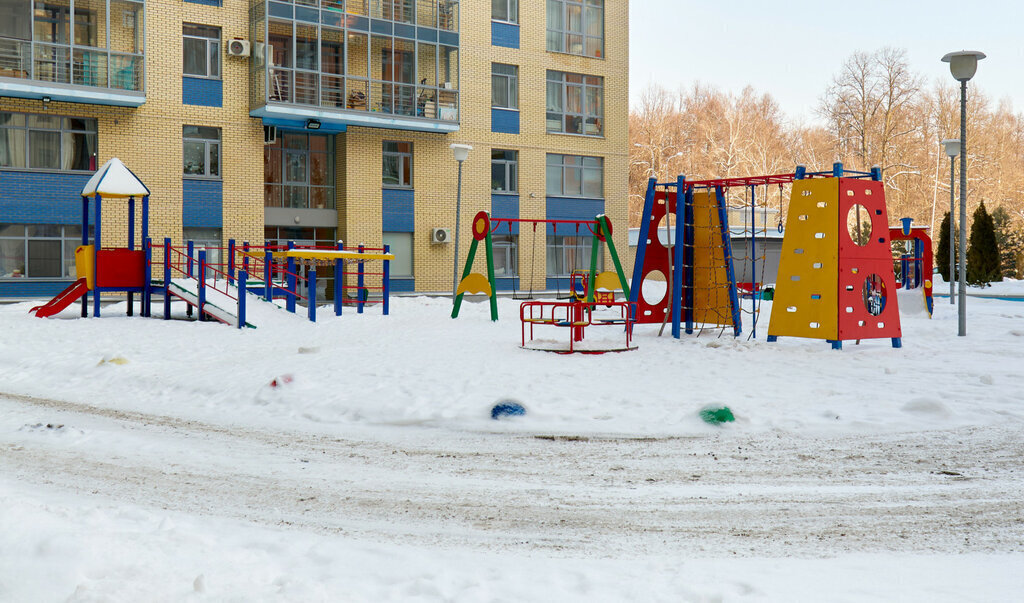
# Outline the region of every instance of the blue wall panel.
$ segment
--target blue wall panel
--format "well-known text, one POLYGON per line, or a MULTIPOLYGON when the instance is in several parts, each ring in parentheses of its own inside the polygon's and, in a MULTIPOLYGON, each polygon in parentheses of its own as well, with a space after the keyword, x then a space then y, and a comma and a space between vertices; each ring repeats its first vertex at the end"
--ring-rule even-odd
POLYGON ((51 298, 55 296, 70 285, 71 280, 59 281, 50 281, 30 279, 20 279, 22 280, 0 281, 0 299, 7 298, 38 298, 42 299, 51 298))
POLYGON ((492 45, 517 49, 520 47, 519 25, 492 21, 492 45))
MULTIPOLYGON (((552 220, 593 220, 596 216, 604 213, 604 199, 590 199, 551 197, 546 197, 546 218, 552 220)), ((554 225, 550 223, 547 227, 547 235, 556 234, 555 227, 557 226, 557 234, 567 236, 576 235, 576 225, 568 224, 554 225)), ((585 226, 580 225, 580 236, 591 236, 590 230, 585 226)))
POLYGON ((212 180, 183 179, 183 201, 182 205, 183 219, 183 226, 190 228, 221 228, 223 219, 222 200, 222 181, 212 180))
POLYGON ((520 116, 519 111, 506 109, 492 108, 491 113, 492 127, 492 132, 501 133, 516 134, 520 134, 520 116))
POLYGON ((205 5, 210 6, 216 6, 218 7, 223 6, 221 0, 184 0, 187 2, 205 5))
POLYGON ((0 222, 38 224, 81 224, 81 193, 91 174, 76 174, 0 171, 0 222))
POLYGON ((182 88, 182 103, 188 105, 195 105, 217 107, 222 107, 223 84, 221 80, 187 77, 183 77, 182 88))
POLYGON ((382 232, 414 232, 414 191, 410 189, 382 189, 382 196, 383 205, 382 210, 382 232))
MULTIPOLYGON (((518 195, 502 194, 492 194, 491 218, 519 219, 519 199, 518 195)), ((511 234, 519 234, 519 223, 512 223, 510 224, 501 224, 493 234, 498 235, 505 235, 509 234, 509 227, 511 227, 511 234)))
POLYGON ((395 293, 415 292, 415 278, 390 278, 390 292, 395 293))

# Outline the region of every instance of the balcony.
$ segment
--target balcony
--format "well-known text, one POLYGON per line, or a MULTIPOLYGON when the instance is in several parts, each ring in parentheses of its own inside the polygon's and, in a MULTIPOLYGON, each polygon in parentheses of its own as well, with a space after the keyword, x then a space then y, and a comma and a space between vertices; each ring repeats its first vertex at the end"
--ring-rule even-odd
POLYGON ((34 10, 30 2, 15 2, 8 5, 0 13, 0 18, 9 21, 0 40, 0 80, 5 96, 120 106, 139 106, 145 102, 144 54, 142 50, 143 3, 126 0, 78 0, 79 6, 74 6, 75 0, 56 0, 52 3, 38 4, 34 10), (111 17, 108 33, 106 13, 111 13, 111 6, 118 17, 116 21, 111 17))
POLYGON ((347 0, 305 0, 301 2, 256 2, 251 6, 253 43, 251 115, 262 118, 265 124, 303 128, 308 120, 315 119, 324 131, 343 131, 349 125, 426 131, 449 132, 459 129, 458 34, 458 3, 447 0, 347 0))

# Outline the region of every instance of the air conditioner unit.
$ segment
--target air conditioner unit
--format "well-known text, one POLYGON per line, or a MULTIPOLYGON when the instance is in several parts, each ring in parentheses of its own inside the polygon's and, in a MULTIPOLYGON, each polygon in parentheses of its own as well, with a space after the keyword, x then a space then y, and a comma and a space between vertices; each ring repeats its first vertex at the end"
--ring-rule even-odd
POLYGON ((251 46, 249 41, 241 39, 233 39, 228 41, 226 51, 229 56, 242 57, 248 57, 250 54, 251 46))
POLYGON ((264 145, 271 145, 276 143, 278 131, 277 130, 277 126, 271 125, 264 125, 264 145))
POLYGON ((431 242, 441 244, 451 242, 451 230, 448 228, 433 228, 431 238, 431 242))

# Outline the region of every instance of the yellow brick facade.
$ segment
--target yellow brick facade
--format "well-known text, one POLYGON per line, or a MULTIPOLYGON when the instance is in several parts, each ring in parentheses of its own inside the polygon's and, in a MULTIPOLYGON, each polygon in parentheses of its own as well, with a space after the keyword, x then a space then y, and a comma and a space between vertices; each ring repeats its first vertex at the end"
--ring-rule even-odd
MULTIPOLYGON (((337 239, 376 246, 382 240, 382 141, 413 142, 415 203, 414 270, 416 291, 441 292, 450 289, 454 244, 430 244, 433 227, 454 227, 457 165, 448 146, 455 142, 474 146, 463 168, 460 272, 471 239, 469 222, 477 211, 491 208, 490 152, 494 147, 519 151, 519 205, 521 218, 545 218, 545 161, 547 152, 603 157, 605 212, 615 226, 614 240, 627 271, 630 267, 627 238, 628 1, 610 0, 605 3, 605 34, 603 59, 546 52, 546 17, 544 0, 520 0, 519 49, 492 46, 490 3, 476 0, 461 2, 459 69, 461 112, 458 132, 446 134, 352 126, 335 137, 337 239), (604 137, 547 134, 545 130, 545 90, 547 69, 604 77, 604 137), (491 132, 491 62, 518 65, 520 135, 491 132)), ((182 101, 182 23, 220 26, 222 45, 234 38, 250 39, 249 1, 224 0, 221 7, 171 0, 148 0, 145 4, 146 103, 133 108, 0 97, 0 110, 96 118, 98 122, 97 166, 116 155, 151 188, 150 234, 156 241, 169 236, 177 243, 182 240, 182 125, 218 126, 222 134, 223 240, 262 242, 264 236, 264 194, 263 129, 260 119, 250 117, 250 59, 230 57, 221 51, 223 102, 221 107, 185 105, 182 101)), ((521 230, 519 264, 520 288, 544 289, 545 236, 525 225, 521 230)), ((126 240, 127 212, 123 203, 104 204, 103 243, 119 246, 126 240)))

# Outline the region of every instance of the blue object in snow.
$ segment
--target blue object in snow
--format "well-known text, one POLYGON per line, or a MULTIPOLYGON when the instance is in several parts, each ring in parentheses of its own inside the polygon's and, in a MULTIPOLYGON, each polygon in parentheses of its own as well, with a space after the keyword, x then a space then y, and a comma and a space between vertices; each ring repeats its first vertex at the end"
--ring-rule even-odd
POLYGON ((525 408, 517 402, 507 400, 498 403, 491 409, 491 418, 497 420, 506 416, 522 416, 526 414, 525 408))

